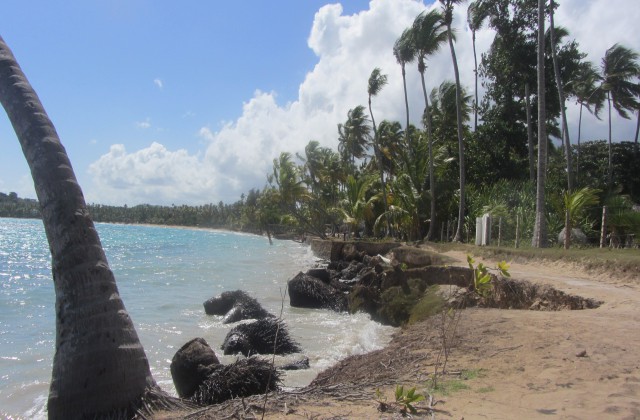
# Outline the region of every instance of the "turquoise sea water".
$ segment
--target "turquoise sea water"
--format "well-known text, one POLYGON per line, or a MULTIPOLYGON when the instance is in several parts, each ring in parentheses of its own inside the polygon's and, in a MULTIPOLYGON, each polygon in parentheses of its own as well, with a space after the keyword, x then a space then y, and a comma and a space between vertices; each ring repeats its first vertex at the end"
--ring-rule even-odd
MULTIPOLYGON (((287 280, 317 262, 308 247, 289 241, 275 241, 272 247, 264 237, 219 231, 128 225, 97 224, 97 228, 126 307, 134 322, 150 363, 154 377, 163 389, 174 393, 169 367, 172 356, 185 342, 195 337, 204 337, 224 364, 232 362, 236 356, 222 356, 219 347, 232 325, 221 325, 222 317, 205 315, 202 302, 227 290, 243 289, 258 299, 266 309, 277 315, 282 311, 292 337, 300 343, 312 366, 310 370, 289 372, 285 378, 285 386, 303 386, 309 383, 317 373, 349 355, 363 353, 380 348, 388 342, 392 329, 378 325, 362 314, 352 316, 329 311, 292 308, 288 306, 288 297, 281 303, 287 280)), ((50 256, 41 220, 0 219, 0 417, 44 418, 55 341, 54 294, 50 271, 50 256)), ((301 355, 293 355, 286 358, 295 361, 301 355)))

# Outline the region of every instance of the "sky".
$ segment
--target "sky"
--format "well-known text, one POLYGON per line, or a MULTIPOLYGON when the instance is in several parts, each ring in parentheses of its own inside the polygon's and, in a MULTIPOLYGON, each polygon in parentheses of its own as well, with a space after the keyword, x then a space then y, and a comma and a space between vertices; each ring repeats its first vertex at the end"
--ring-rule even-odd
MULTIPOLYGON (((309 140, 317 140, 324 146, 337 149, 337 124, 345 120, 349 109, 367 104, 367 80, 372 70, 378 66, 390 81, 373 103, 375 118, 405 121, 401 71, 392 53, 393 42, 421 11, 440 6, 429 1, 405 0, 343 0, 340 4, 317 0, 170 1, 166 0, 68 0, 60 3, 43 0, 4 1, 0 18, 0 32, 38 94, 65 147, 88 203, 117 205, 233 203, 252 188, 263 189, 279 152, 302 152, 309 140)), ((567 28, 589 60, 599 66, 606 49, 618 42, 640 52, 640 8, 635 0, 561 0, 554 21, 567 28)), ((35 198, 30 172, 5 112, 0 114, 0 192, 35 198)), ((466 26, 466 1, 455 9, 456 49, 462 85, 473 92, 473 57, 470 32, 466 26)), ((446 47, 430 59, 426 75, 428 91, 445 80, 454 80, 450 52, 446 47)), ((406 66, 411 121, 420 127, 419 114, 424 105, 416 64, 406 66)), ((600 121, 587 114, 583 117, 582 140, 607 139, 606 113, 600 121)), ((636 121, 613 117, 613 141, 633 139, 636 121)), ((490 28, 477 33, 477 53, 486 52, 494 36, 490 28)), ((577 137, 578 107, 568 104, 569 130, 574 143, 577 137)))

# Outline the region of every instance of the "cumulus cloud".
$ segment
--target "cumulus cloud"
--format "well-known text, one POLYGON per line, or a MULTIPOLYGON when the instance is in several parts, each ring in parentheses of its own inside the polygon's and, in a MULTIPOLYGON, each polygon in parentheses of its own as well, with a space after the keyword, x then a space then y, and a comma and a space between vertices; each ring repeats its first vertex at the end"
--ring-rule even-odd
POLYGON ((90 165, 89 172, 94 178, 94 182, 101 196, 100 202, 107 203, 127 203, 131 204, 146 203, 161 203, 168 204, 173 202, 180 204, 187 202, 199 202, 201 198, 211 192, 218 180, 209 171, 198 156, 189 155, 186 150, 169 151, 163 145, 154 142, 149 147, 129 153, 123 144, 112 145, 109 152, 90 165))
MULTIPOLYGON (((173 152, 156 143, 145 149, 128 153, 122 145, 116 145, 90 168, 102 190, 109 192, 115 202, 192 203, 233 201, 251 188, 262 188, 273 161, 281 151, 300 152, 310 140, 317 140, 325 146, 337 148, 337 124, 345 120, 349 108, 367 104, 367 80, 372 70, 378 66, 388 77, 388 84, 373 103, 376 119, 405 120, 401 72, 392 53, 393 44, 401 33, 426 6, 419 0, 371 0, 369 9, 353 15, 344 15, 341 4, 325 5, 317 11, 308 39, 308 46, 317 55, 317 62, 299 87, 297 99, 285 104, 278 104, 277 93, 258 90, 243 105, 242 115, 235 121, 224 123, 220 129, 214 130, 209 126, 202 127, 198 134, 207 148, 195 156, 183 150, 173 152)), ((624 13, 611 13, 613 7, 605 0, 564 0, 556 16, 556 24, 566 26, 594 62, 598 62, 605 49, 617 41, 640 51, 640 38, 631 36, 629 31, 640 19, 640 8, 634 7, 633 0, 620 1, 624 13), (595 24, 603 30, 593 30, 595 24)), ((456 51, 460 69, 461 83, 471 92, 473 88, 473 55, 470 32, 466 27, 466 5, 455 8, 454 23, 457 34, 456 51)), ((429 60, 426 74, 428 91, 446 80, 453 80, 450 50, 446 46, 429 60)), ((417 125, 424 105, 419 75, 415 63, 407 65, 407 82, 412 122, 417 125)), ((603 124, 591 117, 583 120, 583 139, 604 138, 603 124)), ((493 38, 493 31, 484 28, 477 35, 478 54, 487 50, 493 38)), ((618 137, 630 138, 635 125, 629 123, 615 126, 620 130, 618 137)), ((569 108, 570 130, 575 131, 577 120, 576 106, 569 108)), ((157 79, 153 81, 160 89, 163 82, 157 79)), ((429 8, 440 7, 436 1, 429 8)))

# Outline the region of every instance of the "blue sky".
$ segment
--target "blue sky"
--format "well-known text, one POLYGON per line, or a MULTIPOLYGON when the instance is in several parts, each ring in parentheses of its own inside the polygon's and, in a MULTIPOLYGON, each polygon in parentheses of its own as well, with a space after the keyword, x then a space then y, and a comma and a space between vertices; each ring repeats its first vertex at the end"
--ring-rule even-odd
MULTIPOLYGON (((232 202, 252 187, 263 188, 274 157, 281 151, 300 152, 311 138, 334 148, 337 144, 336 123, 343 121, 349 108, 366 103, 366 79, 375 66, 389 75, 389 83, 374 105, 381 118, 404 120, 400 72, 390 51, 394 41, 415 16, 431 4, 414 0, 351 0, 333 4, 324 1, 298 0, 228 2, 196 0, 185 2, 138 0, 69 1, 61 2, 24 0, 4 2, 0 19, 0 34, 11 48, 51 117, 69 154, 88 201, 109 204, 200 204, 219 201, 232 202)), ((640 16, 634 0, 562 0, 555 21, 567 28, 597 65, 606 48, 618 41, 640 52, 640 36, 635 29, 640 16), (610 30, 593 30, 596 25, 610 30)), ((7 118, 2 114, 0 121, 0 191, 35 197, 28 169, 7 118)), ((473 82, 469 33, 464 27, 465 4, 457 10, 458 41, 457 48, 463 82, 470 90, 473 82)), ((429 90, 453 74, 447 49, 435 55, 430 66, 429 90)), ((583 127, 586 139, 606 137, 606 124, 585 116, 583 127)), ((421 100, 418 73, 407 70, 411 104, 419 110, 421 100)), ((614 138, 627 139, 633 135, 635 122, 615 119, 614 138)), ((478 34, 478 51, 485 51, 492 39, 490 29, 478 34)), ((577 109, 569 109, 572 131, 577 123, 577 109)), ((411 119, 417 122, 417 111, 411 119)))

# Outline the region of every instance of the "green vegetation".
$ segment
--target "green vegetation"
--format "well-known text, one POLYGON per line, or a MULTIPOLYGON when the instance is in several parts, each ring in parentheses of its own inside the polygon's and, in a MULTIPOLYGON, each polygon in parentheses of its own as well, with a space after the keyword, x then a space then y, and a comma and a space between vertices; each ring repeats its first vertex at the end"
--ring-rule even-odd
MULTIPOLYGON (((95 221, 212 227, 271 234, 349 235, 358 237, 467 242, 474 240, 476 218, 488 212, 494 219, 492 234, 503 245, 535 244, 536 248, 556 245, 559 232, 566 227, 576 228, 586 235, 587 244, 598 245, 604 205, 609 211, 606 228, 607 244, 614 246, 634 245, 640 233, 640 214, 633 206, 640 201, 640 169, 638 139, 615 139, 615 126, 609 139, 584 141, 581 130, 583 108, 590 112, 584 118, 600 117, 603 110, 629 118, 640 111, 639 54, 617 43, 604 52, 600 63, 590 62, 566 29, 553 23, 551 11, 563 6, 532 0, 478 0, 469 3, 466 16, 472 36, 470 40, 452 34, 450 29, 454 9, 465 5, 457 0, 441 0, 441 9, 421 12, 407 28, 399 28, 393 51, 404 80, 408 72, 419 72, 423 85, 424 107, 410 109, 404 84, 404 121, 374 120, 379 103, 379 93, 387 87, 387 75, 375 66, 367 76, 368 104, 356 104, 336 128, 337 151, 310 139, 302 154, 283 151, 274 160, 264 188, 251 190, 237 202, 186 206, 119 206, 89 205, 89 210, 95 221), (450 53, 454 80, 430 80, 428 72, 430 58, 443 48, 450 53), (561 114, 567 100, 580 104, 577 144, 571 145, 561 114), (455 43, 473 42, 475 59, 474 68, 457 68, 455 43), (484 25, 496 32, 488 51, 475 53, 475 32, 484 25), (460 85, 458 72, 475 72, 475 85, 472 90, 460 85), (409 115, 422 115, 421 127, 411 125, 409 115), (485 87, 484 97, 478 97, 478 81, 485 87), (435 86, 429 93, 425 80, 435 86)), ((35 200, 21 200, 13 193, 0 195, 0 216, 39 217, 35 200)), ((584 245, 566 228, 565 247, 584 245)))
MULTIPOLYGON (((394 404, 400 407, 400 412, 404 417, 408 414, 416 414, 418 410, 412 405, 425 399, 424 395, 416 393, 416 387, 406 390, 405 390, 403 385, 396 385, 394 396, 395 399, 394 404)), ((376 399, 379 405, 379 411, 384 412, 389 410, 389 404, 385 403, 386 399, 382 394, 380 390, 376 388, 376 399)))
MULTIPOLYGON (((466 381, 484 377, 484 371, 481 369, 474 369, 472 370, 463 370, 457 374, 455 378, 438 381, 434 384, 430 383, 428 389, 430 393, 447 396, 458 391, 471 389, 470 384, 466 381)), ((483 393, 494 391, 493 387, 481 387, 475 391, 483 393)))
POLYGON ((439 287, 447 287, 435 285, 427 288, 420 299, 410 310, 408 324, 410 324, 424 320, 440 312, 443 308, 446 302, 440 294, 438 294, 439 287))

